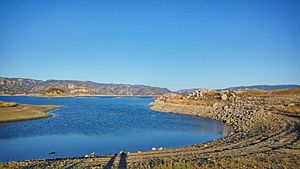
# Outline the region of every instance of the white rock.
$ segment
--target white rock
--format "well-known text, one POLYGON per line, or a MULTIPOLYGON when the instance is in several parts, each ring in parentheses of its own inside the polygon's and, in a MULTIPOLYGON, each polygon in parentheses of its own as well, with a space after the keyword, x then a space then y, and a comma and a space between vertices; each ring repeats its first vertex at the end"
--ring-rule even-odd
POLYGON ((152 147, 152 151, 156 151, 157 149, 154 147, 152 147))
POLYGON ((225 93, 221 93, 221 99, 223 100, 227 100, 228 97, 227 96, 225 93))
POLYGON ((163 150, 163 147, 159 147, 161 148, 158 148, 158 150, 163 150))

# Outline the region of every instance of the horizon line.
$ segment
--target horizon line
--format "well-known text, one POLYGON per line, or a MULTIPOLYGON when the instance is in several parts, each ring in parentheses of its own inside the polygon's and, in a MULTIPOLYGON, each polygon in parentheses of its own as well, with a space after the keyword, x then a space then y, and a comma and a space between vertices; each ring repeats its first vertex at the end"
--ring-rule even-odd
POLYGON ((244 85, 246 84, 241 85, 237 85, 221 88, 216 88, 200 87, 182 88, 174 90, 170 90, 168 87, 154 86, 146 84, 141 84, 123 83, 103 82, 101 82, 90 80, 83 80, 65 79, 50 79, 52 78, 46 79, 41 79, 26 77, 14 77, 0 76, 0 78, 17 79, 37 80, 44 81, 49 81, 53 80, 60 81, 72 81, 85 82, 89 82, 101 84, 107 84, 124 85, 137 85, 144 86, 155 87, 164 88, 174 92, 181 90, 202 89, 214 89, 216 90, 233 88, 238 87, 244 87, 261 86, 282 86, 280 85, 287 86, 292 85, 296 86, 300 86, 300 84, 285 83, 277 84, 254 84, 244 85))

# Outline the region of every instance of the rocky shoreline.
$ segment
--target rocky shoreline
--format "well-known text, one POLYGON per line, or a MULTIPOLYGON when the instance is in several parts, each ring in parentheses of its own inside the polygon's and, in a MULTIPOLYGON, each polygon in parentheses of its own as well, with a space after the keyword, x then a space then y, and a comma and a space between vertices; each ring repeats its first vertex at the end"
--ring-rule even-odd
MULTIPOLYGON (((243 98, 234 96, 232 99, 220 99, 225 101, 219 101, 212 104, 198 105, 189 105, 168 103, 167 99, 163 101, 157 101, 153 103, 151 109, 157 111, 168 112, 192 115, 203 116, 222 121, 231 125, 234 129, 234 133, 232 133, 228 136, 221 139, 197 146, 195 146, 201 148, 195 152, 199 153, 192 158, 191 158, 186 155, 185 160, 205 159, 207 158, 218 164, 215 159, 242 158, 240 161, 244 161, 243 160, 243 156, 251 156, 262 155, 271 154, 285 148, 291 149, 292 153, 295 157, 286 159, 290 160, 288 168, 296 168, 299 164, 299 118, 283 115, 282 112, 273 108, 284 103, 286 106, 299 104, 299 97, 293 100, 289 97, 274 98, 254 97, 249 97, 243 98), (210 149, 209 151, 202 149, 210 149), (206 154, 204 156, 199 154, 206 154)), ((209 165, 204 164, 198 165, 202 167, 211 167, 216 168, 215 164, 209 165)), ((245 163, 253 168, 259 166, 259 164, 252 163, 253 164, 245 163)), ((239 159, 234 161, 238 163, 239 159)), ((239 168, 238 166, 234 166, 235 168, 239 168)), ((186 98, 180 98, 184 100, 186 98)))
POLYGON ((132 152, 126 154, 126 158, 120 154, 89 158, 64 159, 46 160, 35 160, 19 162, 10 162, 2 164, 4 167, 23 168, 21 167, 31 168, 38 167, 43 168, 64 167, 102 168, 106 168, 110 163, 110 167, 131 168, 170 168, 170 166, 182 168, 297 168, 300 164, 300 152, 299 135, 300 127, 298 114, 286 114, 281 110, 282 106, 287 110, 294 110, 298 113, 300 101, 300 94, 293 91, 289 94, 267 95, 254 93, 258 96, 253 96, 248 92, 246 96, 242 93, 235 93, 235 97, 229 92, 226 93, 226 98, 220 93, 213 92, 212 96, 208 91, 205 95, 183 96, 175 94, 165 95, 157 99, 152 105, 152 110, 208 117, 214 119, 222 121, 229 124, 234 128, 234 132, 223 138, 203 144, 197 144, 184 147, 165 149, 160 151, 132 152))
POLYGON ((191 115, 208 117, 212 119, 218 120, 230 124, 234 128, 236 132, 247 132, 252 129, 256 125, 258 121, 265 121, 265 119, 270 119, 279 120, 270 113, 266 113, 267 111, 263 106, 259 104, 260 100, 252 100, 250 99, 245 101, 237 100, 232 101, 230 104, 222 103, 216 103, 210 106, 204 106, 184 105, 168 103, 153 103, 151 109, 154 110, 164 112, 169 112, 183 114, 191 115))

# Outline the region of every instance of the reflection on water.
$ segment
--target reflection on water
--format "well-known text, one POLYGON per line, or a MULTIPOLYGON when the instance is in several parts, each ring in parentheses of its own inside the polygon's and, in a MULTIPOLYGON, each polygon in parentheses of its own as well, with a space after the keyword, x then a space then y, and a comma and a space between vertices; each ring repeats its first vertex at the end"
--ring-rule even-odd
POLYGON ((7 96, 5 97, 0 97, 0 101, 13 101, 18 103, 31 104, 51 104, 64 106, 62 109, 58 109, 50 112, 54 117, 44 119, 0 124, 0 161, 34 159, 81 156, 93 152, 100 154, 116 153, 120 151, 138 151, 149 150, 153 147, 173 147, 205 142, 219 138, 224 136, 231 132, 231 128, 220 122, 205 118, 169 113, 163 113, 150 110, 148 104, 154 99, 150 97, 117 97, 86 97, 52 98, 30 97, 20 97, 7 96))

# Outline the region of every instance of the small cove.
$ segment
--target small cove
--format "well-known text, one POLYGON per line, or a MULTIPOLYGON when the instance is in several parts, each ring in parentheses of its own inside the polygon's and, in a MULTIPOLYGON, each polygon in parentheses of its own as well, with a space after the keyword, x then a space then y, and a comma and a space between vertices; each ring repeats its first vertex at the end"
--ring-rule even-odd
POLYGON ((0 124, 0 161, 23 160, 33 159, 56 158, 83 156, 92 152, 96 152, 96 155, 114 153, 121 151, 144 151, 149 150, 153 147, 163 147, 168 148, 188 145, 210 141, 227 135, 231 128, 221 122, 207 118, 169 113, 156 112, 149 109, 149 103, 153 101, 153 97, 76 97, 54 98, 19 96, 1 96, 0 101, 11 101, 23 104, 35 104, 40 105, 51 104, 64 106, 63 108, 52 111, 48 113, 55 115, 52 118, 0 124), (51 152, 56 152, 53 154, 48 154, 51 152))

